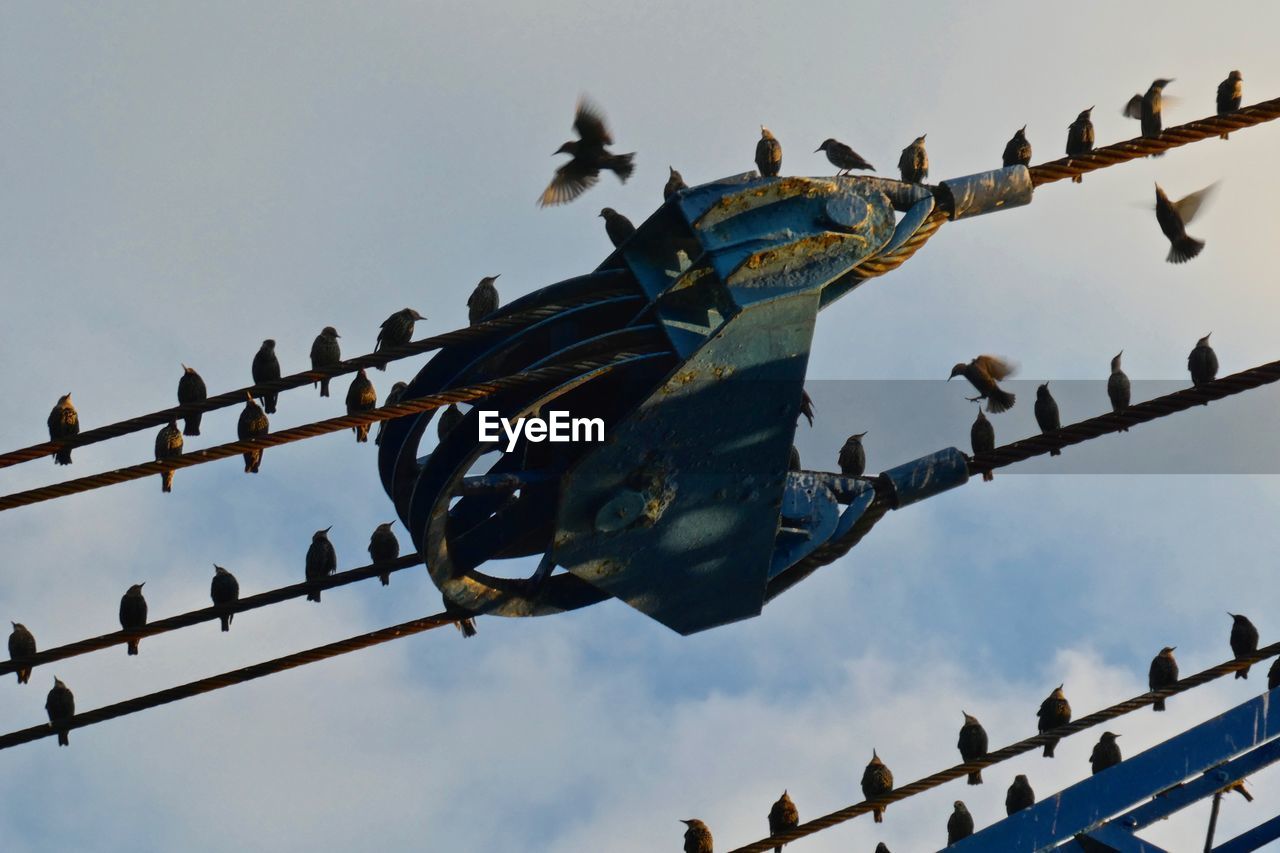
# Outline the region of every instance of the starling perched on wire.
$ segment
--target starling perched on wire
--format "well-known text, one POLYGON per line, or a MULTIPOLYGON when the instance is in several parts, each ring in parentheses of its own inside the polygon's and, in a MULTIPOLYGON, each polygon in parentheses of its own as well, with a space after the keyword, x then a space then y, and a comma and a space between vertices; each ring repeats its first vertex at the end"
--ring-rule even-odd
POLYGON ((953 812, 947 821, 947 842, 948 846, 972 835, 974 831, 974 822, 972 817, 963 801, 955 800, 953 806, 953 812))
POLYGON ((684 835, 683 853, 713 853, 713 839, 710 831, 703 821, 696 819, 680 820, 688 827, 684 835))
MULTIPOLYGON (((768 816, 768 821, 770 837, 793 829, 799 825, 799 816, 797 808, 785 789, 783 793, 772 806, 768 816)), ((784 845, 780 844, 775 847, 774 853, 781 853, 784 845)))
POLYGON ((846 441, 839 452, 838 461, 842 475, 850 477, 860 477, 864 474, 866 466, 866 456, 862 441, 867 432, 851 435, 846 441))
POLYGON ((874 166, 859 155, 849 146, 832 138, 827 138, 814 153, 824 151, 830 163, 838 168, 837 176, 848 173, 855 169, 874 171, 874 166))
MULTIPOLYGON (((1048 388, 1048 381, 1037 387, 1037 398, 1034 405, 1035 418, 1043 433, 1055 431, 1061 428, 1059 409, 1048 388)), ((1054 449, 1049 452, 1051 456, 1061 456, 1061 450, 1054 449)))
POLYGON ((55 683, 47 695, 45 708, 50 721, 50 726, 57 734, 59 746, 69 746, 69 730, 66 725, 75 714, 75 707, 74 696, 68 687, 55 676, 55 683))
MULTIPOLYGON (((1059 685, 1042 703, 1037 713, 1038 719, 1038 731, 1042 733, 1067 724, 1071 722, 1071 707, 1063 691, 1063 685, 1059 685)), ((1055 738, 1044 743, 1043 753, 1044 757, 1054 757, 1054 751, 1059 739, 1055 738)))
MULTIPOLYGON (((1234 70, 1218 85, 1216 100, 1216 111, 1219 116, 1227 115, 1236 111, 1240 108, 1242 100, 1242 76, 1240 71, 1234 70)), ((1219 135, 1224 140, 1229 138, 1229 133, 1224 132, 1219 135)))
MULTIPOLYGON (((411 342, 416 321, 427 319, 412 308, 405 308, 390 315, 381 325, 375 346, 375 352, 405 345, 411 342)), ((386 367, 385 363, 377 365, 377 369, 385 371, 386 367)))
MULTIPOLYGON (((1083 155, 1093 151, 1095 144, 1095 132, 1091 117, 1092 106, 1080 112, 1076 119, 1068 126, 1068 137, 1065 151, 1068 157, 1074 157, 1083 155)), ((1081 183, 1083 179, 1081 175, 1076 175, 1071 178, 1073 183, 1081 183)))
MULTIPOLYGON (((215 564, 215 574, 211 580, 210 593, 211 599, 215 607, 226 607, 235 603, 239 597, 239 585, 235 576, 226 569, 215 564)), ((234 615, 231 611, 220 614, 221 630, 228 633, 234 615)))
MULTIPOLYGON (((1123 350, 1111 359, 1111 372, 1108 380, 1107 391, 1111 404, 1114 413, 1121 413, 1129 407, 1131 398, 1131 384, 1128 377, 1121 368, 1121 359, 1123 350)), ((1120 431, 1128 431, 1128 427, 1122 427, 1120 431)))
MULTIPOLYGON (((71 394, 69 392, 59 398, 48 417, 47 424, 51 441, 75 437, 79 432, 78 414, 71 400, 71 394)), ((72 465, 71 447, 62 447, 53 454, 57 465, 72 465)))
POLYGON ((1032 156, 1032 149, 1025 133, 1026 127, 1025 125, 1014 134, 1005 147, 1003 153, 1003 166, 1007 168, 1016 165, 1029 166, 1032 156))
POLYGON ((797 447, 792 445, 789 456, 788 467, 788 471, 798 472, 802 470, 801 458, 797 447))
MULTIPOLYGON (((988 736, 981 724, 976 718, 962 711, 964 722, 960 730, 957 746, 965 763, 985 757, 988 752, 988 736)), ((979 785, 983 783, 981 769, 968 773, 968 785, 979 785)))
POLYGON ((605 218, 605 226, 607 234, 614 246, 618 248, 634 234, 636 229, 629 219, 612 208, 606 207, 601 210, 599 217, 605 218))
MULTIPOLYGON (((35 655, 37 651, 35 638, 27 628, 21 623, 11 622, 13 630, 8 640, 8 647, 11 660, 16 662, 35 655)), ((32 667, 21 667, 16 670, 17 679, 19 684, 28 684, 32 667)))
POLYGON ((757 144, 755 154, 755 162, 760 175, 764 177, 776 177, 780 171, 782 160, 782 147, 772 132, 766 126, 760 125, 761 137, 757 144))
MULTIPOLYGON (((145 627, 147 620, 147 604, 142 591, 144 583, 132 584, 121 599, 119 610, 119 619, 122 630, 127 633, 140 630, 145 627)), ((131 656, 138 654, 140 638, 130 636, 127 640, 127 654, 131 656)))
MULTIPOLYGON (((333 326, 325 326, 314 340, 310 352, 310 358, 312 370, 318 370, 335 367, 341 362, 341 353, 339 341, 340 335, 333 326)), ((319 379, 320 397, 329 397, 329 384, 331 376, 326 376, 319 379)))
POLYGON ((1162 232, 1170 242, 1170 249, 1165 261, 1175 264, 1183 263, 1197 256, 1205 246, 1205 242, 1187 235, 1186 227, 1193 219, 1206 200, 1211 196, 1217 185, 1216 183, 1190 194, 1175 202, 1171 201, 1159 184, 1155 185, 1156 198, 1155 209, 1157 222, 1162 232))
POLYGON ((925 145, 926 133, 918 137, 908 146, 902 150, 898 164, 902 181, 909 183, 921 183, 927 178, 929 169, 928 157, 925 145))
MULTIPOLYGON (((176 420, 171 419, 168 424, 159 431, 156 437, 154 447, 154 453, 156 461, 181 455, 184 443, 182 433, 177 427, 176 420)), ((167 493, 171 492, 174 475, 174 469, 167 469, 161 472, 162 482, 162 492, 167 493)))
MULTIPOLYGON (((891 792, 893 788, 893 774, 880 759, 873 749, 873 757, 866 767, 861 782, 861 786, 864 796, 868 800, 879 798, 891 792)), ((873 814, 874 822, 879 823, 883 822, 883 816, 886 806, 878 805, 873 807, 873 814)))
POLYGON ((681 174, 673 167, 669 166, 669 178, 664 187, 663 194, 664 201, 669 199, 679 192, 688 188, 681 174))
MULTIPOLYGON (((326 536, 332 526, 315 532, 305 558, 305 576, 307 581, 313 583, 322 580, 336 572, 337 568, 336 551, 326 536)), ((321 599, 321 589, 315 589, 308 593, 307 600, 319 603, 321 599)))
POLYGON ((473 326, 480 322, 498 309, 500 302, 499 295, 496 289, 495 283, 500 274, 492 276, 487 276, 481 279, 467 300, 469 324, 473 326))
MULTIPOLYGON (((255 400, 246 392, 246 404, 239 416, 237 430, 239 440, 243 441, 266 435, 269 430, 269 419, 255 400)), ((263 449, 256 448, 243 452, 246 473, 258 473, 263 455, 263 449)))
MULTIPOLYGON (((1149 670, 1149 690, 1155 691, 1170 687, 1178 681, 1179 677, 1178 665, 1173 654, 1175 647, 1164 647, 1152 661, 1149 670)), ((1153 711, 1162 712, 1166 710, 1165 699, 1158 699, 1153 704, 1153 711)))
POLYGON ((1090 760, 1093 776, 1121 762, 1122 758, 1119 746, 1116 739, 1120 736, 1109 731, 1103 733, 1091 753, 1090 760))
MULTIPOLYGON (((207 388, 203 379, 194 369, 183 364, 183 374, 179 381, 177 391, 177 397, 179 405, 188 405, 204 402, 207 398, 207 388)), ((196 412, 184 416, 184 424, 183 431, 186 436, 195 437, 200 435, 200 426, 203 412, 196 412)))
POLYGON ((625 183, 634 170, 634 152, 626 154, 613 154, 606 149, 613 141, 600 110, 584 96, 578 102, 573 128, 580 139, 564 142, 554 154, 570 154, 571 159, 557 169, 551 181, 540 198, 540 206, 558 205, 571 201, 598 182, 600 170, 612 170, 621 183, 625 183))
MULTIPOLYGON (((275 341, 271 339, 265 339, 254 357, 251 366, 252 377, 255 384, 260 384, 281 379, 281 368, 275 352, 275 341)), ((266 413, 271 414, 276 412, 276 405, 278 397, 278 392, 262 392, 261 397, 266 413)))
POLYGON ((968 363, 958 363, 954 365, 948 380, 957 376, 962 376, 968 380, 979 393, 976 398, 968 398, 972 403, 982 399, 987 399, 987 411, 992 414, 1005 412, 1015 404, 1016 395, 999 388, 997 383, 1013 374, 1016 369, 1014 365, 998 357, 990 355, 980 355, 968 363))
POLYGON ((438 440, 443 441, 445 437, 451 433, 465 418, 465 416, 455 403, 449 406, 441 412, 438 423, 437 430, 438 440))
POLYGON ((454 624, 465 639, 477 635, 477 630, 472 612, 454 603, 446 596, 441 595, 446 613, 459 618, 454 624))
MULTIPOLYGON (((379 524, 371 536, 368 546, 368 550, 372 563, 376 565, 390 562, 395 560, 399 557, 400 547, 397 539, 391 528, 395 521, 379 524)), ((378 574, 383 586, 388 586, 390 581, 390 572, 378 574)))
MULTIPOLYGON (((346 407, 348 415, 358 414, 370 411, 376 407, 377 403, 376 391, 366 372, 362 367, 350 385, 346 395, 346 407)), ((357 443, 367 443, 370 425, 363 422, 352 427, 357 443)))
MULTIPOLYGON (((1127 117, 1141 120, 1141 136, 1149 138, 1155 138, 1160 136, 1162 129, 1162 91, 1173 79, 1160 78, 1153 81, 1145 94, 1135 94, 1127 103, 1122 113, 1127 117)), ((1161 152, 1151 156, 1162 156, 1161 152)))
POLYGON ((816 412, 816 408, 811 398, 803 388, 802 390, 802 397, 800 409, 801 414, 806 418, 811 429, 814 423, 816 412))
POLYGON ((1209 344, 1209 339, 1212 332, 1200 338, 1188 357, 1188 369, 1191 375, 1193 385, 1197 386, 1215 380, 1218 370, 1218 360, 1215 352, 1209 344))
POLYGON ((1035 795, 1026 774, 1018 774, 1007 791, 1005 802, 1007 815, 1012 815, 1021 810, 1031 807, 1035 802, 1035 795))
POLYGON ((1268 690, 1273 690, 1280 685, 1280 656, 1272 664, 1268 672, 1268 690))
MULTIPOLYGON (((403 401, 403 396, 407 389, 407 383, 398 380, 392 387, 384 401, 384 407, 397 405, 403 401)), ((387 421, 379 421, 377 431, 375 435, 375 445, 380 445, 383 431, 387 421)))
MULTIPOLYGON (((1256 653, 1259 645, 1259 635, 1258 631, 1248 618, 1242 615, 1229 613, 1233 620, 1233 624, 1230 636, 1230 645, 1235 658, 1239 659, 1256 653)), ((1250 665, 1235 673, 1236 679, 1247 679, 1250 665)))
MULTIPOLYGON (((995 437, 994 426, 985 416, 980 406, 977 416, 971 428, 971 447, 975 455, 990 452, 995 449, 995 437)), ((994 480, 994 474, 990 469, 982 472, 982 481, 987 482, 994 480)))

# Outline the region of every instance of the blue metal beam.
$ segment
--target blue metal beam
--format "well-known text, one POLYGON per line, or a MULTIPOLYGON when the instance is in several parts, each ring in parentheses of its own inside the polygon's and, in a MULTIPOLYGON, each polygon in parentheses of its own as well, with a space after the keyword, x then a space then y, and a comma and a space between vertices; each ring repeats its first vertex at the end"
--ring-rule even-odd
POLYGON ((1235 755, 1265 743, 1280 735, 1280 703, 1268 692, 1064 790, 951 846, 952 851, 1045 851, 1080 834, 1090 832, 1106 824, 1112 816, 1195 775, 1214 768, 1235 755))
POLYGON ((1125 829, 1112 823, 1105 825, 1078 837, 1073 841, 1059 850, 1079 850, 1085 853, 1168 853, 1164 849, 1137 837, 1125 829))
POLYGON ((1212 853, 1248 853, 1259 849, 1264 845, 1280 838, 1280 816, 1276 816, 1254 828, 1245 832, 1233 839, 1213 848, 1212 853))

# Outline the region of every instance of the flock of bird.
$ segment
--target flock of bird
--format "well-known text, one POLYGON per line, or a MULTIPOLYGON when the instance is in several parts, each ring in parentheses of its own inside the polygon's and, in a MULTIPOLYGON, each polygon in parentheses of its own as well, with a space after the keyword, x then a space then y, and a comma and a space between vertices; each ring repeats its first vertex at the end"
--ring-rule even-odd
MULTIPOLYGON (((634 153, 614 154, 608 148, 614 143, 601 111, 585 98, 579 101, 573 126, 578 138, 566 142, 554 153, 571 155, 556 171, 539 202, 544 206, 570 202, 598 182, 601 171, 612 171, 624 184, 634 170, 634 153)), ((1156 221, 1172 245, 1167 260, 1177 264, 1197 256, 1205 244, 1185 233, 1212 186, 1174 202, 1156 185, 1156 221)), ((1015 370, 1009 361, 983 354, 969 362, 956 364, 949 378, 964 376, 979 393, 970 400, 985 403, 993 415, 1014 407, 1015 395, 998 387, 1015 370)), ((1158 79, 1124 106, 1123 115, 1140 120, 1143 137, 1159 137, 1162 130, 1162 94, 1171 79, 1158 79)), ((237 422, 240 441, 265 435, 279 395, 267 391, 259 402, 249 395, 237 422)), ((326 529, 315 531, 304 562, 307 582, 319 581, 337 571, 337 556, 326 529)), ((183 436, 200 436, 201 413, 186 414, 181 431, 173 419, 155 437, 155 459, 171 458, 183 453, 183 436)), ((74 714, 74 694, 56 677, 45 706, 61 746, 69 743, 66 724, 74 714)), ((407 307, 382 322, 375 351, 409 343, 421 314, 407 307)), ((903 182, 923 183, 930 173, 924 133, 902 151, 897 165, 903 182)), ((829 137, 818 148, 841 175, 875 168, 847 144, 829 137)), ((131 586, 120 601, 119 619, 123 632, 140 631, 147 623, 147 606, 141 583, 131 586)), ((79 433, 79 416, 68 393, 60 398, 47 419, 50 440, 69 439, 79 433)), ((782 167, 782 145, 767 127, 762 126, 754 160, 761 176, 777 177, 782 167)), ((314 340, 310 353, 312 370, 334 367, 342 361, 338 331, 327 325, 314 340)), ((957 746, 965 762, 987 754, 988 737, 979 720, 965 712, 957 746)), ((893 774, 874 751, 862 777, 862 794, 873 800, 893 791, 893 774)), ((1037 711, 1040 733, 1069 723, 1071 709, 1060 684, 1037 711)), ((497 275, 483 278, 467 302, 472 325, 498 308, 497 275)), ((1095 147, 1090 107, 1068 126, 1067 157, 1086 155, 1095 147)), ((265 339, 251 362, 254 384, 279 380, 282 374, 273 339, 265 339)), ((362 368, 353 379, 345 399, 349 415, 377 406, 374 385, 362 368)), ((377 526, 367 548, 375 565, 398 558, 399 544, 389 522, 377 526)), ((1217 359, 1204 336, 1187 359, 1196 386, 1217 376, 1217 359)), ((239 581, 223 567, 216 566, 209 593, 215 607, 231 607, 239 598, 239 581)), ((842 473, 861 477, 865 470, 864 432, 849 437, 837 457, 842 473)), ((1156 691, 1177 681, 1178 671, 1172 647, 1166 647, 1151 661, 1149 687, 1156 691)), ((1235 614, 1230 643, 1237 658, 1257 651, 1259 634, 1247 618, 1235 614)), ((798 809, 785 790, 768 815, 770 835, 783 832, 799 824, 798 809)), ((198 404, 208 397, 205 382, 193 368, 184 365, 176 396, 180 405, 198 404)), ((1060 428, 1059 411, 1046 382, 1038 387, 1034 415, 1044 433, 1060 428)), ((1105 732, 1091 754, 1091 769, 1096 774, 1122 760, 1116 734, 1105 732)), ((1223 115, 1239 109, 1242 96, 1242 76, 1234 70, 1217 89, 1217 113, 1223 115)), ((629 219, 608 206, 599 213, 614 247, 622 245, 636 230, 629 219)), ((704 821, 690 818, 684 838, 684 853, 712 853, 712 836, 704 821)), ((1130 384, 1115 356, 1107 389, 1114 412, 1129 407, 1130 384)), ((1029 165, 1033 151, 1024 126, 1005 145, 1003 166, 1029 165)), ((21 623, 13 623, 8 652, 16 663, 37 653, 34 635, 21 623)), ((1018 775, 1009 788, 1005 807, 1010 815, 1033 804, 1036 797, 1025 775, 1018 775)), ((974 832, 974 822, 964 803, 957 800, 947 824, 948 845, 974 832)), ((975 454, 995 448, 994 428, 980 408, 970 435, 975 454)), ((438 427, 441 438, 455 427, 463 414, 452 405, 442 414, 438 427)), ((663 196, 666 200, 688 188, 679 172, 672 166, 663 196)), ((244 452, 245 472, 257 473, 261 464, 262 450, 244 452)), ((387 396, 386 405, 398 403, 407 386, 398 381, 387 396)), ((71 465, 71 448, 62 447, 53 454, 58 465, 71 465)), ((1269 687, 1280 685, 1279 659, 1269 672, 1269 687)), ((173 470, 162 473, 162 491, 172 490, 173 470)), ((368 425, 354 427, 357 442, 368 441, 368 425)), ((138 654, 138 636, 127 639, 128 655, 138 654)), ((466 637, 475 633, 471 619, 458 623, 466 637)), ((28 683, 31 668, 17 670, 18 683, 28 683)), ((329 397, 329 378, 319 380, 320 396, 329 397)), ((220 615, 222 631, 229 631, 232 612, 220 615)), ((982 784, 981 770, 969 773, 969 785, 982 784)), ((813 423, 812 403, 805 394, 804 414, 813 423)), ((1044 756, 1052 757, 1056 740, 1044 744, 1044 756)), ((875 822, 883 821, 884 805, 874 807, 875 822)), ((319 588, 308 593, 308 600, 320 602, 319 588)), ((798 467, 798 454, 793 450, 792 466, 798 467)), ((380 575, 383 585, 389 584, 389 573, 380 575)), ((1165 710, 1161 699, 1153 710, 1165 710)), ((876 853, 888 853, 882 842, 876 853)))
MULTIPOLYGON (((963 722, 959 730, 957 748, 964 763, 983 759, 989 753, 989 739, 986 730, 975 716, 962 710, 963 722)), ((1072 719, 1072 708, 1064 692, 1064 685, 1058 685, 1037 709, 1037 731, 1043 734, 1069 724, 1072 719)), ((861 790, 867 801, 874 801, 894 791, 894 778, 891 770, 873 749, 873 756, 865 768, 861 780, 861 790)), ((1179 669, 1174 654, 1175 647, 1164 647, 1151 661, 1148 674, 1149 690, 1158 691, 1173 686, 1179 679, 1179 669)), ((1253 655, 1259 649, 1259 633, 1249 619, 1240 614, 1229 614, 1233 620, 1229 641, 1234 658, 1239 659, 1253 655)), ((800 826, 799 812, 788 791, 784 791, 768 813, 769 836, 782 834, 800 826)), ((1122 754, 1118 743, 1119 733, 1102 732, 1089 757, 1091 773, 1095 775, 1121 762, 1122 754)), ((1010 816, 1035 804, 1037 798, 1026 774, 1017 774, 1008 788, 1005 799, 1006 815, 1010 816)), ((975 832, 974 819, 963 800, 956 800, 946 825, 948 846, 975 832)), ((684 853, 713 853, 712 835, 706 823, 698 819, 681 820, 687 827, 684 837, 684 853)), ((1280 658, 1276 658, 1268 673, 1268 690, 1280 687, 1280 658)), ((877 823, 883 822, 886 805, 872 802, 873 819, 877 823)), ((1058 739, 1047 739, 1043 746, 1043 757, 1053 758, 1058 739)), ((967 785, 983 785, 982 769, 968 772, 967 785)), ((1249 801, 1253 798, 1241 782, 1231 787, 1249 801)), ((1165 712, 1165 698, 1153 701, 1153 711, 1165 712)), ((1236 672, 1236 678, 1248 678, 1249 666, 1236 672)), ((888 853, 888 847, 881 841, 875 853, 888 853)))
MULTIPOLYGON (((144 595, 143 582, 131 585, 121 598, 118 615, 129 657, 139 654, 141 634, 148 621, 148 605, 144 595)), ((336 550, 328 538, 330 527, 314 533, 305 557, 305 579, 310 584, 316 584, 338 571, 336 550)), ((218 614, 222 632, 229 631, 234 615, 232 608, 240 597, 239 581, 229 570, 215 564, 210 587, 210 597, 214 607, 224 611, 218 614)), ((54 685, 47 695, 46 708, 51 726, 57 734, 59 746, 69 745, 69 734, 65 724, 74 714, 74 697, 70 689, 55 676, 54 685)), ((373 567, 388 566, 400 556, 400 545, 392 529, 394 521, 379 524, 371 535, 368 550, 373 567)), ((37 654, 38 649, 34 634, 22 623, 13 622, 8 642, 10 660, 19 664, 37 654)), ((476 630, 472 615, 459 610, 445 598, 445 609, 451 615, 459 617, 456 625, 464 637, 475 636, 476 630)), ((27 684, 33 668, 20 666, 16 671, 18 684, 27 684)), ((307 600, 321 602, 321 587, 308 590, 307 600)), ((383 586, 389 585, 391 568, 378 575, 383 586)))
MULTIPOLYGON (((596 184, 602 171, 613 171, 623 184, 633 172, 635 153, 613 154, 607 148, 614 143, 600 109, 584 97, 578 103, 573 127, 579 138, 566 142, 554 153, 570 153, 571 159, 557 169, 539 201, 542 206, 562 204, 571 201, 596 184)), ((1175 201, 1156 183, 1155 211, 1158 225, 1171 244, 1166 261, 1179 264, 1198 256, 1206 243, 1187 234, 1186 228, 1216 187, 1215 183, 1175 201)), ((1159 77, 1144 93, 1136 94, 1126 103, 1121 114, 1139 121, 1143 138, 1159 138, 1163 128, 1163 89, 1174 80, 1159 77)), ((813 153, 824 152, 829 162, 837 168, 837 177, 857 170, 874 171, 874 166, 846 143, 828 137, 813 153)), ((923 184, 930 171, 924 133, 901 151, 898 166, 902 182, 923 184)), ((1084 156, 1094 149, 1095 137, 1091 107, 1081 111, 1068 128, 1065 152, 1068 157, 1084 156)), ((774 134, 762 124, 754 161, 762 177, 775 177, 781 172, 782 146, 774 134)), ((1242 74, 1234 69, 1217 87, 1216 114, 1225 116, 1239 109, 1242 101, 1242 74)), ((1002 166, 1030 166, 1033 150, 1023 125, 1006 144, 1002 156, 1002 166)), ((608 206, 598 215, 605 219, 606 232, 615 247, 620 247, 636 230, 630 219, 608 206)), ((675 167, 669 167, 670 174, 663 193, 665 201, 688 187, 675 167)), ((1081 176, 1074 176, 1072 182, 1083 182, 1081 176)))

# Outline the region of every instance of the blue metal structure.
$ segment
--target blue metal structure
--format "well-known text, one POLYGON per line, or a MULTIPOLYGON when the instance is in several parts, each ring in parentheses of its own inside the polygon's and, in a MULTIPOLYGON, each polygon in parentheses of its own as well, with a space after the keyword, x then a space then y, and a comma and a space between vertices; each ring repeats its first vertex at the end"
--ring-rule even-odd
POLYGON ((433 413, 388 422, 378 457, 382 481, 442 593, 452 603, 473 612, 509 616, 541 615, 574 609, 614 596, 684 635, 759 614, 773 590, 785 589, 813 568, 797 568, 801 561, 848 532, 876 499, 896 508, 961 484, 967 479, 964 455, 952 448, 865 480, 787 470, 817 313, 860 284, 859 265, 899 250, 937 209, 957 219, 1028 203, 1033 190, 1027 168, 1018 166, 925 187, 877 178, 761 178, 753 172, 689 189, 670 199, 593 273, 545 288, 507 305, 497 317, 537 306, 571 305, 545 319, 440 351, 409 384, 408 399, 547 366, 608 357, 615 363, 533 391, 505 392, 484 400, 483 407, 511 420, 550 408, 605 421, 605 442, 597 444, 520 443, 509 451, 478 440, 478 409, 427 453, 422 446, 433 413), (532 578, 490 574, 504 560, 538 557, 532 578))
MULTIPOLYGON (((1164 853, 1164 849, 1136 836, 1139 831, 1196 802, 1219 795, 1249 775, 1280 760, 1280 689, 1257 697, 1041 801, 945 849, 959 853, 989 851, 1043 851, 1053 849, 1078 853, 1164 853)), ((1274 817, 1237 837, 1209 847, 1198 839, 1178 849, 1206 849, 1220 853, 1239 853, 1256 850, 1280 838, 1280 817, 1274 817)))

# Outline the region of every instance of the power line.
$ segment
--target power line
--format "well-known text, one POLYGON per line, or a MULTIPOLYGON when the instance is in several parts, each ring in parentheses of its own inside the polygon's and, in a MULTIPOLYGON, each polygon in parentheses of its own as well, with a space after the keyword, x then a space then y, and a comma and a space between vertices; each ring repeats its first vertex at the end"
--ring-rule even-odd
POLYGON ((1164 689, 1144 693, 1094 713, 1068 724, 1023 740, 989 753, 981 759, 956 765, 895 789, 883 797, 862 801, 802 824, 795 828, 735 849, 729 853, 765 853, 777 846, 803 838, 870 812, 874 808, 900 801, 966 776, 971 772, 986 768, 1031 751, 1050 741, 1055 741, 1112 720, 1165 698, 1182 693, 1280 654, 1280 642, 1265 647, 1250 655, 1224 662, 1183 679, 1164 689))
MULTIPOLYGON (((80 728, 288 670, 458 622, 462 617, 445 613, 439 613, 318 647, 155 692, 75 715, 62 728, 66 730, 80 728)), ((56 734, 55 730, 48 723, 0 735, 0 750, 13 747, 56 734)))
POLYGON ((84 431, 71 438, 47 441, 0 455, 0 468, 46 457, 62 448, 76 448, 165 424, 191 414, 202 413, 245 403, 246 394, 259 398, 265 393, 286 391, 312 384, 320 380, 355 372, 360 369, 379 366, 448 346, 466 343, 486 337, 496 331, 520 327, 557 314, 570 307, 631 292, 623 289, 607 289, 578 297, 568 296, 556 304, 530 308, 482 322, 478 325, 433 336, 398 347, 388 348, 344 361, 332 367, 295 373, 277 380, 257 384, 213 396, 199 403, 176 406, 84 431))
POLYGON ((381 421, 427 412, 457 402, 468 402, 486 397, 494 393, 546 383, 573 381, 576 385, 589 381, 634 358, 662 350, 618 353, 609 359, 598 359, 544 367, 411 400, 392 406, 384 406, 361 413, 336 417, 274 432, 258 438, 228 443, 187 454, 139 464, 6 495, 0 498, 0 511, 3 511, 156 475, 168 470, 176 470, 231 457, 253 450, 261 450, 381 421))
POLYGON ((1156 138, 1139 137, 1097 149, 1083 155, 1066 157, 1030 168, 1033 187, 1077 176, 1120 163, 1161 153, 1171 149, 1280 118, 1280 97, 1242 108, 1226 115, 1213 116, 1165 129, 1156 138))
POLYGON ((1050 432, 1023 439, 974 456, 968 464, 971 475, 1002 467, 1163 417, 1278 381, 1280 377, 1280 360, 1269 363, 1133 405, 1118 413, 1111 412, 1078 422, 1050 432))
POLYGON ((118 631, 43 650, 28 658, 0 662, 0 675, 6 674, 90 653, 124 643, 130 639, 140 639, 218 619, 228 614, 236 614, 301 597, 311 592, 322 591, 368 579, 379 575, 392 573, 421 564, 421 557, 417 552, 384 563, 372 564, 340 572, 317 581, 306 581, 238 599, 234 604, 208 607, 149 622, 143 629, 131 631, 118 631))

